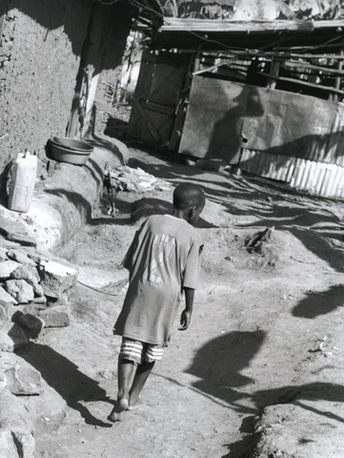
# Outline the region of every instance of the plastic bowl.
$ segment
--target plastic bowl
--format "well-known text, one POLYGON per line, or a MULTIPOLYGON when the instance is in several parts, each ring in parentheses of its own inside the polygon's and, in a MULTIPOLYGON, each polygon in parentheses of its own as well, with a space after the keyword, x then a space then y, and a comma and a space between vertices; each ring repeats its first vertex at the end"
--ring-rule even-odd
POLYGON ((84 165, 87 161, 94 148, 87 143, 86 141, 72 139, 68 138, 54 137, 50 139, 49 138, 47 151, 48 153, 48 157, 54 160, 59 162, 63 162, 75 165, 84 165))

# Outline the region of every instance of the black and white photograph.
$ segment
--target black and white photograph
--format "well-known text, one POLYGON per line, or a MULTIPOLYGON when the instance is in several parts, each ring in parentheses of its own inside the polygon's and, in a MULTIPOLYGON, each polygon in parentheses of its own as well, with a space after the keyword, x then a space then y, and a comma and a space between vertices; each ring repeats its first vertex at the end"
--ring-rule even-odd
POLYGON ((0 458, 344 458, 344 0, 0 0, 0 458))

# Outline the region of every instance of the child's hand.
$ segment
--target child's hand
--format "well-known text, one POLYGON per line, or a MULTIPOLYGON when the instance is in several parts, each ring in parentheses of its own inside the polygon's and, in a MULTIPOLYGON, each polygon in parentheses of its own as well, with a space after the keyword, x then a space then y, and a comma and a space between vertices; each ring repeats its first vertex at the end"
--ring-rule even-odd
POLYGON ((187 329, 189 326, 191 322, 191 311, 184 309, 181 315, 180 321, 180 325, 181 325, 178 329, 183 331, 187 329))

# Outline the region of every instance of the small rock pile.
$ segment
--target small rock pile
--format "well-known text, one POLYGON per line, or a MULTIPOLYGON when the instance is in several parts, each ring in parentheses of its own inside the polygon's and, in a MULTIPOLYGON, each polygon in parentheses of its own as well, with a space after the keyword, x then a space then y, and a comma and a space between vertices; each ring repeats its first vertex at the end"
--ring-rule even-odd
POLYGON ((31 339, 36 339, 44 327, 58 327, 70 325, 70 314, 68 304, 69 292, 76 282, 77 276, 77 270, 59 261, 44 259, 38 255, 34 247, 26 247, 4 241, 0 248, 0 454, 1 458, 33 458, 35 445, 33 430, 33 421, 19 396, 41 395, 43 388, 41 374, 29 364, 17 356, 14 352, 28 344, 31 339))
POLYGON ((111 183, 112 187, 118 191, 122 191, 142 193, 153 191, 169 191, 173 188, 171 184, 152 175, 139 168, 132 168, 128 166, 120 166, 110 171, 111 183))

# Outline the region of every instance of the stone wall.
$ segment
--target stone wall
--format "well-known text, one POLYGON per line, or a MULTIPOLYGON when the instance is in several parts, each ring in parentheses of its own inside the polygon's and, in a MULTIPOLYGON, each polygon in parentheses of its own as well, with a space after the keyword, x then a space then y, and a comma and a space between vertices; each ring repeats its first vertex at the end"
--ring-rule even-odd
POLYGON ((68 123, 81 55, 91 11, 92 3, 81 0, 0 0, 0 29, 2 29, 0 60, 0 174, 7 163, 21 151, 25 150, 36 151, 42 158, 44 155, 44 146, 51 135, 64 135, 68 123))

